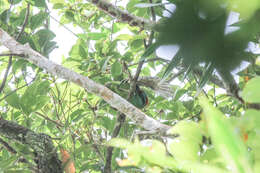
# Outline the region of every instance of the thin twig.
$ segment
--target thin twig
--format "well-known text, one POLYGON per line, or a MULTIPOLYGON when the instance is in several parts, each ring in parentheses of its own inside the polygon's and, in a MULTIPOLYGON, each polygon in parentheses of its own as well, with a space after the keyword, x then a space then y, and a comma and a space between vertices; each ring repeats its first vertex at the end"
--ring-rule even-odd
POLYGON ((0 142, 9 152, 13 154, 17 154, 17 151, 12 147, 5 141, 1 138, 0 137, 0 142))
MULTIPOLYGON (((14 90, 5 95, 4 97, 0 99, 0 102, 12 94, 21 89, 27 86, 28 85, 26 84, 22 86, 18 88, 17 88, 14 90)), ((36 78, 36 75, 35 78, 31 81, 28 83, 29 84, 33 82, 36 78)))
POLYGON ((64 127, 64 125, 59 123, 54 120, 53 120, 39 112, 35 112, 36 114, 45 119, 48 121, 52 122, 53 123, 59 127, 64 127))
POLYGON ((49 15, 54 21, 58 23, 64 28, 78 38, 79 38, 77 34, 75 33, 65 25, 63 24, 55 18, 50 14, 49 15))
MULTIPOLYGON (((155 58, 147 59, 143 62, 146 63, 156 61, 170 62, 168 60, 161 58, 157 57, 155 58)), ((137 63, 129 64, 128 67, 132 66, 140 64, 138 63, 140 62, 137 63)))
POLYGON ((4 54, 0 54, 0 56, 17 56, 24 57, 24 55, 22 54, 8 53, 2 53, 4 54))
MULTIPOLYGON (((136 84, 142 69, 143 63, 144 65, 144 60, 143 60, 138 63, 137 71, 132 79, 131 74, 129 71, 130 83, 130 89, 127 99, 128 101, 132 95, 135 91, 136 87, 136 84)), ((117 137, 125 121, 126 117, 127 116, 121 113, 117 116, 117 122, 112 133, 112 136, 110 137, 114 138, 117 137)), ((106 173, 110 173, 112 172, 111 167, 111 162, 113 151, 113 147, 108 147, 107 149, 106 164, 105 162, 104 172, 106 173)), ((154 32, 152 30, 150 37, 149 36, 149 41, 148 46, 151 44, 154 36, 154 32)), ((154 21, 155 19, 155 14, 152 6, 151 10, 154 21)), ((127 66, 125 66, 126 70, 128 69, 127 66)), ((146 47, 145 41, 144 44, 146 47)))

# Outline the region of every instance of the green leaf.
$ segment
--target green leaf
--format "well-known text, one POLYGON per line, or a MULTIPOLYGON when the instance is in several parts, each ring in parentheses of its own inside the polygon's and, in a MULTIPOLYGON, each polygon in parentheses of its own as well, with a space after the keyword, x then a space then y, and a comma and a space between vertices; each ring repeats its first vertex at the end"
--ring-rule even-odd
POLYGON ((70 117, 73 122, 77 117, 79 115, 83 114, 84 110, 82 109, 78 109, 74 111, 70 114, 70 117))
MULTIPOLYGON (((137 148, 141 151, 139 151, 144 159, 149 162, 153 164, 162 166, 163 167, 169 167, 171 168, 176 167, 176 163, 174 159, 170 157, 168 157, 167 158, 165 145, 161 142, 156 140, 142 140, 141 143, 140 147, 137 148)), ((136 150, 135 149, 131 152, 135 153, 136 150)))
POLYGON ((145 58, 146 58, 152 54, 153 53, 154 53, 158 46, 156 43, 151 44, 148 48, 147 48, 143 54, 140 59, 140 61, 145 60, 145 58))
POLYGON ((105 72, 107 68, 108 63, 111 58, 111 56, 108 57, 103 59, 102 59, 100 63, 101 68, 101 72, 105 72))
POLYGON ((199 83, 198 90, 201 91, 201 90, 209 80, 212 75, 213 71, 214 71, 214 67, 213 63, 210 63, 204 71, 199 83))
POLYGON ((106 38, 107 36, 107 34, 105 33, 91 32, 89 33, 87 33, 88 38, 92 40, 99 40, 103 38, 106 38))
POLYGON ((37 100, 35 104, 36 105, 32 107, 32 112, 34 112, 38 110, 39 110, 48 103, 50 99, 49 96, 39 96, 38 95, 37 100))
POLYGON ((108 146, 111 146, 125 149, 132 145, 131 142, 128 141, 128 140, 120 138, 116 138, 112 139, 109 141, 107 143, 108 146))
POLYGON ((202 134, 198 124, 194 122, 188 121, 180 121, 166 133, 171 134, 173 134, 178 136, 171 141, 167 143, 168 151, 178 160, 183 160, 183 161, 187 160, 194 161, 198 161, 199 157, 198 153, 200 150, 200 146, 202 142, 202 134))
POLYGON ((33 5, 37 7, 47 7, 45 0, 31 0, 33 5))
POLYGON ((8 0, 9 3, 13 5, 17 4, 21 2, 21 0, 8 0))
POLYGON ((14 164, 15 160, 17 160, 17 157, 13 155, 13 156, 6 158, 3 160, 1 160, 0 165, 0 171, 3 172, 1 171, 6 172, 7 171, 8 173, 7 169, 8 171, 8 168, 12 167, 14 164))
POLYGON ((40 29, 42 30, 37 31, 34 36, 36 37, 40 46, 40 47, 44 47, 46 43, 54 38, 55 38, 56 35, 50 30, 46 29, 40 29))
POLYGON ((117 76, 121 75, 122 71, 122 67, 121 63, 120 63, 117 61, 113 63, 111 67, 111 73, 113 77, 117 77, 117 76))
POLYGON ((43 55, 47 57, 51 51, 52 52, 55 48, 58 48, 57 43, 54 41, 50 41, 48 42, 46 43, 48 44, 45 44, 43 52, 43 55))
POLYGON ((4 10, 0 15, 0 20, 4 23, 8 23, 9 18, 10 14, 10 11, 7 9, 8 10, 4 10))
POLYGON ((72 11, 68 10, 66 11, 65 12, 65 17, 70 20, 73 21, 74 21, 74 13, 72 11))
POLYGON ((255 128, 260 128, 260 121, 259 117, 260 115, 260 111, 258 110, 253 109, 249 109, 247 110, 246 110, 243 116, 240 119, 239 118, 240 122, 239 126, 243 128, 246 131, 250 131, 254 129, 255 128))
POLYGON ((119 40, 126 40, 127 41, 133 39, 133 36, 128 34, 121 34, 117 36, 116 39, 119 40))
POLYGON ((38 95, 45 95, 49 92, 50 88, 50 84, 49 81, 46 80, 41 82, 37 85, 37 91, 33 94, 38 95))
POLYGON ((48 81, 44 81, 40 83, 36 81, 35 83, 34 83, 26 89, 25 93, 22 96, 20 102, 21 107, 24 113, 28 115, 35 111, 39 110, 40 109, 49 101, 49 97, 47 96, 46 95, 49 90, 50 85, 48 81))
POLYGON ((113 33, 115 33, 122 30, 123 28, 127 26, 126 24, 122 23, 114 23, 113 26, 113 33))
POLYGON ((181 58, 180 55, 179 57, 177 53, 172 59, 168 66, 167 67, 163 75, 162 79, 164 79, 168 77, 168 76, 172 71, 178 64, 180 62, 181 58))
POLYGON ((79 45, 79 54, 82 58, 86 58, 87 56, 87 54, 84 47, 81 45, 79 45))
POLYGON ((205 114, 205 118, 209 133, 218 154, 219 155, 223 157, 227 164, 227 166, 231 166, 231 168, 233 172, 242 173, 253 173, 252 166, 250 162, 251 158, 250 160, 249 154, 246 147, 241 139, 229 122, 225 119, 225 115, 224 115, 210 104, 205 96, 200 96, 199 99, 200 104, 202 107, 205 114))
POLYGON ((197 162, 183 161, 185 162, 180 162, 178 163, 180 168, 179 169, 186 171, 184 172, 201 173, 231 173, 231 172, 224 169, 222 169, 216 166, 208 164, 204 164, 197 162))
POLYGON ((259 90, 260 82, 260 77, 256 77, 248 81, 245 87, 242 92, 242 95, 241 95, 244 100, 244 101, 252 103, 260 103, 260 94, 259 90))
POLYGON ((143 40, 141 39, 135 39, 137 40, 133 40, 131 43, 131 48, 134 49, 139 49, 143 47, 143 40))
POLYGON ((49 15, 45 12, 42 11, 38 13, 39 14, 34 15, 31 17, 30 26, 31 29, 34 30, 40 26, 41 26, 48 16, 49 15))
MULTIPOLYGON (((6 102, 11 106, 17 109, 20 109, 20 101, 19 103, 20 99, 20 98, 16 92, 13 92, 12 94, 5 98, 6 102)), ((12 92, 11 90, 10 92, 12 92)))
POLYGON ((18 59, 17 62, 16 60, 14 64, 13 62, 12 69, 13 73, 15 74, 18 69, 21 69, 26 66, 28 62, 27 61, 22 59, 18 59))
POLYGON ((56 3, 53 5, 53 9, 60 9, 64 8, 64 4, 62 3, 56 3))

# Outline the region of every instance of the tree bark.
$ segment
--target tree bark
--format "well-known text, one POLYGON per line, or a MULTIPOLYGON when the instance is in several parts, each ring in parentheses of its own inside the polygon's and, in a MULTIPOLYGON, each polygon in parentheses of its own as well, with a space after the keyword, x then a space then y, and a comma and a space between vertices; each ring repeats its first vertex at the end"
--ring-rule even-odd
POLYGON ((48 135, 41 133, 40 134, 36 133, 31 130, 24 127, 14 122, 8 121, 1 118, 0 119, 0 135, 12 140, 15 140, 30 147, 34 151, 35 157, 34 161, 37 165, 37 172, 42 173, 63 173, 62 169, 61 162, 58 158, 57 152, 53 144, 51 139, 48 135))

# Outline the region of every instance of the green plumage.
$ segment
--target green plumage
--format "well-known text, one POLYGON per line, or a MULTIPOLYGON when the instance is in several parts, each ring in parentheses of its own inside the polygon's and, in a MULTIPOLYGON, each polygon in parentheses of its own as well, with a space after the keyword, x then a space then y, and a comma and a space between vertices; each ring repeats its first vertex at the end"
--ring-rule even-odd
POLYGON ((144 108, 148 103, 148 98, 146 94, 143 90, 142 91, 138 85, 137 84, 136 89, 132 96, 131 96, 129 101, 135 106, 139 108, 140 109, 144 108))

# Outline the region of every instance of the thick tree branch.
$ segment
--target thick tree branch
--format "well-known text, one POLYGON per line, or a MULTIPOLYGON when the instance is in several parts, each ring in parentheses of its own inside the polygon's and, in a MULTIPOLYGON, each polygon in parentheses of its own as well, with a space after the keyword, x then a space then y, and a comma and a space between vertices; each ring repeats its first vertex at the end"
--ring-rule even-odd
POLYGON ((135 16, 126 11, 119 8, 110 3, 106 0, 86 0, 89 2, 93 4, 103 11, 115 18, 121 22, 127 23, 132 26, 137 26, 141 28, 149 29, 153 28, 152 27, 155 23, 151 21, 135 16))
POLYGON ((5 120, 1 118, 0 119, 0 134, 3 136, 12 140, 15 140, 32 148, 35 154, 35 161, 37 165, 38 169, 37 172, 41 173, 45 173, 49 172, 54 173, 62 173, 61 161, 58 158, 58 156, 55 148, 52 143, 50 136, 49 136, 45 134, 38 134, 28 129, 13 122, 5 120))
POLYGON ((23 45, 19 43, 5 32, 5 31, 0 28, 0 43, 9 49, 13 53, 26 55, 22 58, 31 62, 40 68, 44 69, 51 74, 67 80, 76 84, 84 88, 89 92, 101 97, 109 104, 124 114, 138 125, 142 127, 147 130, 154 130, 164 132, 170 128, 170 127, 159 122, 148 116, 140 110, 134 106, 117 94, 113 92, 109 89, 95 82, 87 77, 81 75, 73 71, 66 68, 51 61, 46 58, 39 53, 35 51, 27 44, 23 45))

